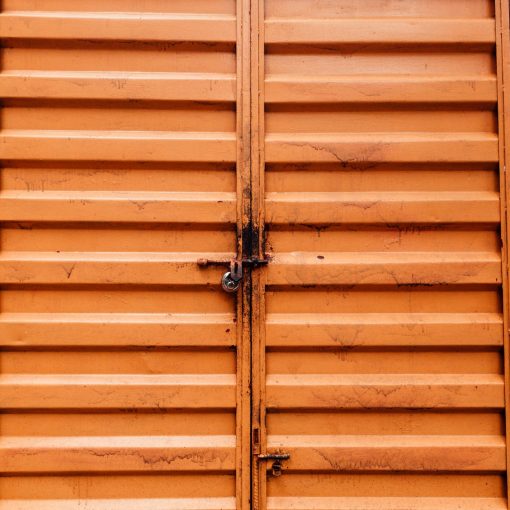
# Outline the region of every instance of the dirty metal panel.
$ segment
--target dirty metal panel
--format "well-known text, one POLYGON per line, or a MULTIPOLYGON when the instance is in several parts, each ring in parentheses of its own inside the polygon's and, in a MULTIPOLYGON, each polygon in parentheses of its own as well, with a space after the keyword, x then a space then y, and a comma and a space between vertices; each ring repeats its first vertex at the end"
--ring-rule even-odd
POLYGON ((502 510, 506 508, 506 449, 504 403, 504 309, 502 300, 501 205, 495 1, 486 0, 430 1, 266 0, 260 30, 264 32, 265 53, 261 95, 264 99, 265 161, 265 207, 267 248, 272 260, 264 273, 266 293, 262 364, 265 384, 261 391, 261 452, 291 454, 273 476, 272 461, 263 460, 258 506, 272 510, 461 509, 502 510))
POLYGON ((0 200, 1 239, 0 278, 1 410, 0 485, 2 510, 70 509, 234 509, 236 505, 236 467, 239 463, 236 412, 237 332, 235 299, 220 290, 221 267, 198 268, 197 258, 230 258, 236 251, 237 200, 237 108, 236 47, 238 28, 235 0, 94 0, 89 2, 56 0, 4 0, 0 17, 0 34, 3 46, 0 78, 2 170, 0 200))

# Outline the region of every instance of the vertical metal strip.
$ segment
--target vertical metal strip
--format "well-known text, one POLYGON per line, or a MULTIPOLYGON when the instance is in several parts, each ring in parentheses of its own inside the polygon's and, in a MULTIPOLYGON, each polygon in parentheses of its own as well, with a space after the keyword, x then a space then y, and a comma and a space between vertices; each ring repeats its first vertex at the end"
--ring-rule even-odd
MULTIPOLYGON (((264 2, 257 0, 251 0, 251 91, 252 97, 251 106, 252 116, 251 123, 252 135, 251 139, 252 187, 252 212, 254 239, 254 254, 263 259, 265 255, 264 182, 265 156, 264 151, 264 2)), ((252 506, 253 510, 261 510, 265 508, 266 495, 265 462, 259 464, 257 456, 265 451, 266 434, 265 429, 265 310, 264 302, 265 286, 265 270, 261 269, 253 272, 252 301, 252 434, 253 439, 252 458, 253 463, 252 506)))
POLYGON ((509 273, 509 235, 508 227, 509 223, 508 198, 510 190, 510 183, 507 170, 508 155, 510 148, 510 130, 508 123, 510 116, 510 101, 505 93, 505 85, 510 84, 510 17, 509 0, 496 0, 496 33, 497 55, 498 102, 499 136, 500 186, 501 208, 502 271, 503 275, 503 293, 504 337, 504 364, 506 431, 507 457, 507 505, 510 509, 510 478, 508 474, 508 468, 510 464, 510 445, 509 441, 510 421, 510 355, 509 332, 510 302, 509 273))
MULTIPOLYGON (((251 110, 250 55, 251 51, 250 32, 250 0, 237 0, 237 9, 237 141, 237 252, 240 259, 250 255, 246 242, 245 235, 251 224, 251 110)), ((249 510, 251 506, 251 278, 247 273, 237 299, 237 411, 236 482, 237 510, 249 510)))

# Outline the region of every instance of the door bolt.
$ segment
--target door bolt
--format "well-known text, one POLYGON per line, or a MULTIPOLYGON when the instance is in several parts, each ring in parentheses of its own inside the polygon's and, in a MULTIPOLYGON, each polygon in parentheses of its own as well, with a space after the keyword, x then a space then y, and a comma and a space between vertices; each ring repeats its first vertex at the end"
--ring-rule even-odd
POLYGON ((221 281, 221 284, 224 291, 228 293, 235 293, 240 287, 243 276, 244 268, 253 269, 269 264, 269 259, 249 258, 245 258, 241 260, 235 259, 229 260, 214 260, 202 258, 197 260, 198 266, 204 268, 211 266, 228 266, 230 270, 223 274, 221 281))
POLYGON ((261 454, 257 456, 259 460, 270 460, 274 461, 271 467, 271 472, 274 477, 278 477, 282 475, 282 466, 281 462, 290 458, 290 454, 261 454))

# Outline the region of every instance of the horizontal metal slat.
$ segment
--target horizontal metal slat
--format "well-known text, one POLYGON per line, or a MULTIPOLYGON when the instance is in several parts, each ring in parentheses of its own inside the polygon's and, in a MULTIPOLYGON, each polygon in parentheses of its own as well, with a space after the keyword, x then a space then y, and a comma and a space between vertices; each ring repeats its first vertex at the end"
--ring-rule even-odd
POLYGON ((399 408, 414 409, 487 409, 502 408, 504 404, 504 382, 502 376, 490 375, 440 375, 436 374, 368 375, 284 375, 280 374, 267 376, 267 409, 395 409, 399 408))
MULTIPOLYGON (((274 285, 434 285, 459 284, 501 284, 501 261, 497 253, 456 252, 390 253, 330 253, 323 255, 296 252, 274 256, 267 270, 267 284, 274 285)), ((200 268, 197 263, 198 253, 161 253, 157 252, 123 253, 74 252, 70 253, 38 252, 5 252, 0 255, 0 283, 7 284, 112 284, 155 285, 204 285, 219 284, 221 270, 216 267, 200 268)), ((229 260, 232 254, 200 254, 203 258, 229 260)))
POLYGON ((332 103, 376 104, 385 103, 411 104, 418 103, 429 104, 448 103, 475 104, 486 103, 494 104, 497 100, 497 82, 495 76, 452 77, 444 76, 423 77, 415 76, 352 76, 331 76, 317 77, 311 76, 267 75, 265 86, 265 100, 267 104, 280 103, 309 104, 332 103))
POLYGON ((474 347, 503 346, 503 323, 502 316, 498 314, 478 313, 467 314, 457 313, 407 313, 309 314, 272 314, 266 316, 266 346, 271 347, 295 348, 302 347, 330 347, 347 348, 364 347, 474 347))
POLYGON ((364 497, 269 497, 267 504, 268 510, 439 510, 507 510, 507 504, 505 498, 467 497, 364 497))
MULTIPOLYGON (((87 510, 140 510, 141 507, 153 510, 235 510, 236 506, 236 502, 235 498, 219 497, 209 498, 151 498, 123 499, 119 498, 111 499, 92 499, 88 498, 74 499, 65 499, 53 500, 49 499, 39 500, 3 500, 0 505, 1 510, 82 510, 84 505, 86 505, 87 510)), ((493 510, 484 508, 481 510, 493 510)))
POLYGON ((180 375, 145 375, 124 374, 120 375, 0 375, 0 398, 3 409, 187 409, 230 409, 236 406, 236 380, 234 375, 204 375, 200 374, 180 375))
POLYGON ((56 191, 35 192, 29 191, 1 191, 0 196, 0 221, 29 222, 96 222, 139 223, 186 223, 209 224, 228 223, 233 225, 236 221, 236 198, 234 193, 220 192, 130 192, 118 191, 114 192, 56 191))
POLYGON ((356 436, 344 435, 340 436, 268 436, 268 450, 286 451, 292 456, 285 466, 290 470, 381 471, 424 471, 428 472, 441 471, 504 471, 506 467, 506 452, 504 436, 460 436, 378 435, 356 436))
POLYGON ((82 161, 175 162, 225 162, 234 163, 236 159, 236 137, 234 133, 185 132, 111 131, 3 130, 0 134, 0 143, 1 153, 4 160, 82 161))
POLYGON ((0 283, 11 284, 119 284, 146 285, 220 285, 222 271, 221 267, 200 267, 197 263, 199 258, 230 260, 233 254, 171 253, 149 252, 138 253, 132 252, 106 253, 88 252, 57 253, 50 252, 2 252, 0 256, 0 283))
POLYGON ((408 224, 469 223, 473 224, 498 223, 500 219, 500 198, 497 192, 457 192, 379 191, 377 192, 274 192, 266 194, 267 222, 274 224, 385 224, 389 223, 408 224))
POLYGON ((228 314, 135 314, 101 313, 92 314, 78 313, 57 314, 53 313, 28 314, 20 313, 2 313, 0 317, 0 346, 5 347, 170 347, 230 347, 236 344, 236 329, 233 316, 228 314))
POLYGON ((4 99, 28 99, 32 101, 53 99, 76 100, 168 101, 191 101, 234 102, 236 97, 236 79, 234 75, 209 73, 121 72, 102 72, 40 71, 5 71, 0 74, 0 96, 4 99))
POLYGON ((343 166, 372 163, 472 163, 477 162, 498 163, 498 136, 484 133, 411 133, 339 133, 327 134, 275 133, 266 136, 266 163, 337 163, 343 166))
POLYGON ((22 473, 95 472, 186 471, 232 471, 235 467, 235 436, 216 436, 191 436, 91 437, 26 437, 4 438, 0 446, 0 471, 4 473, 22 473))
POLYGON ((498 253, 454 252, 418 252, 382 253, 376 252, 328 253, 320 255, 312 253, 294 252, 292 253, 281 253, 274 256, 267 269, 267 283, 271 285, 433 285, 460 284, 499 284, 502 280, 501 260, 498 253))
POLYGON ((236 43, 236 21, 234 16, 206 14, 140 13, 80 12, 6 11, 0 15, 0 38, 13 39, 32 39, 77 41, 81 40, 106 41, 151 41, 236 43))
POLYGON ((495 21, 491 19, 410 19, 373 18, 347 19, 325 19, 311 18, 303 19, 281 18, 268 18, 265 23, 265 44, 385 44, 389 45, 398 44, 423 45, 431 44, 446 45, 470 44, 477 45, 493 45, 496 41, 496 30, 495 21))

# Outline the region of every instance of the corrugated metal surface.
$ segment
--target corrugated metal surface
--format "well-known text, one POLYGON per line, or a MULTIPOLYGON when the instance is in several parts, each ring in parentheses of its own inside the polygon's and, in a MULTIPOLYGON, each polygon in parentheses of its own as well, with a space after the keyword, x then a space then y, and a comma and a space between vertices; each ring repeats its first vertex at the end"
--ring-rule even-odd
POLYGON ((291 453, 280 478, 270 477, 261 491, 261 503, 272 510, 295 509, 507 509, 504 411, 502 270, 501 265, 495 10, 490 0, 394 0, 266 0, 265 5, 265 173, 268 250, 274 257, 266 273, 266 416, 268 450, 291 453))
POLYGON ((0 283, 1 407, 0 485, 3 510, 54 509, 222 509, 235 507, 236 427, 236 346, 235 301, 219 289, 220 268, 197 269, 198 257, 229 257, 236 251, 236 4, 234 0, 90 0, 4 0, 0 23, 3 47, 0 95, 3 99, 1 145, 3 163, 0 195, 1 245, 0 283))
POLYGON ((508 275, 502 269, 499 121, 495 2, 490 0, 97 0, 3 0, 0 18, 1 60, 0 321, 0 509, 5 510, 139 510, 211 510, 248 508, 249 444, 242 439, 250 424, 249 352, 243 347, 253 333, 253 412, 254 452, 290 452, 282 477, 262 476, 252 496, 253 508, 308 510, 500 510, 507 508, 504 397, 504 308, 502 288, 508 275), (265 217, 270 264, 248 278, 238 301, 219 290, 220 267, 198 268, 197 259, 256 255, 261 217, 265 217), (253 14, 248 35, 238 13, 253 14), (266 49, 259 56, 259 27, 266 49))

